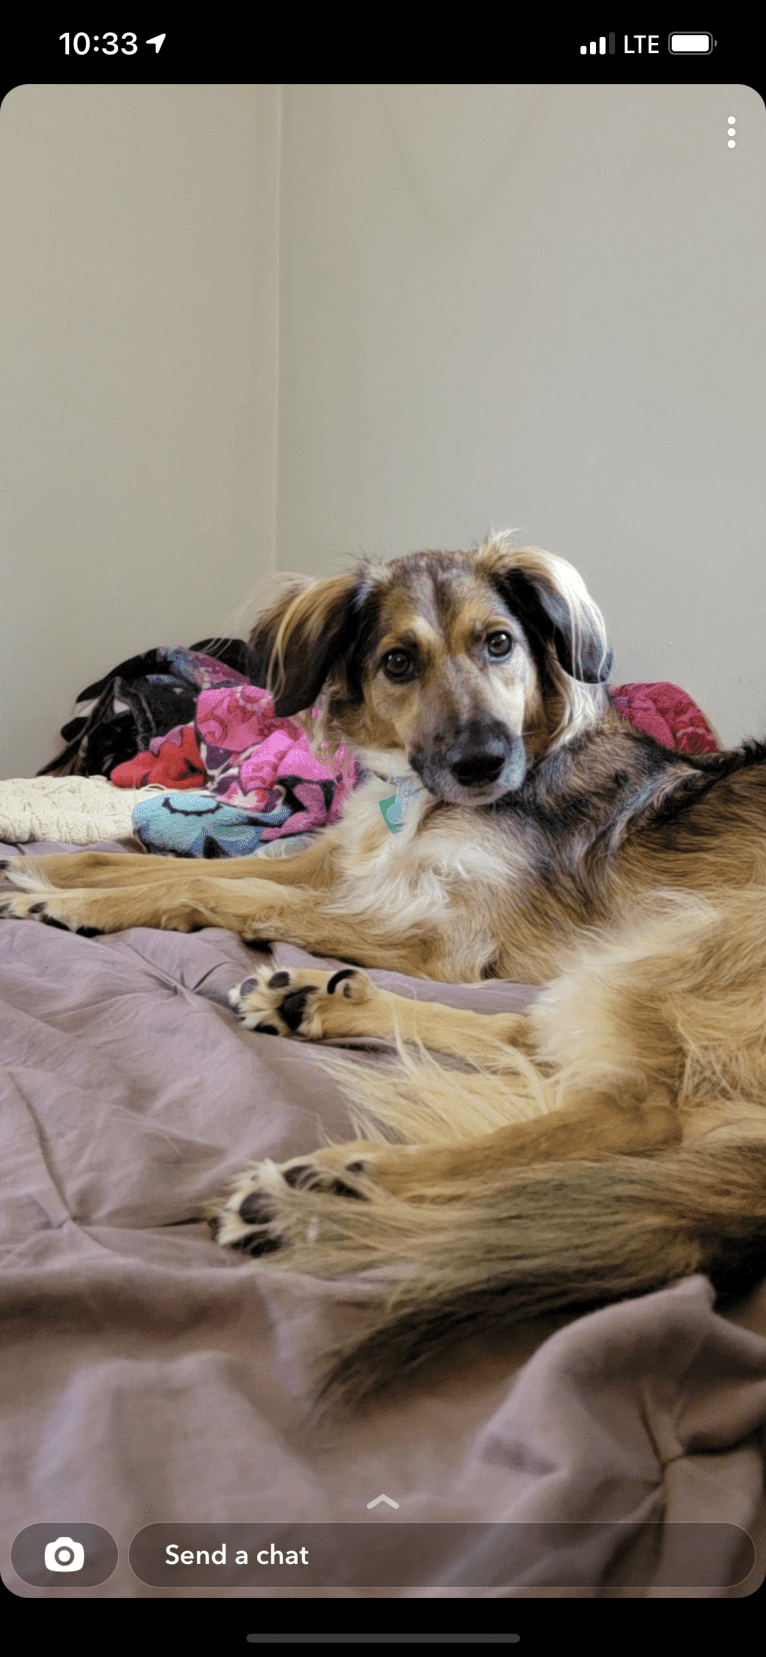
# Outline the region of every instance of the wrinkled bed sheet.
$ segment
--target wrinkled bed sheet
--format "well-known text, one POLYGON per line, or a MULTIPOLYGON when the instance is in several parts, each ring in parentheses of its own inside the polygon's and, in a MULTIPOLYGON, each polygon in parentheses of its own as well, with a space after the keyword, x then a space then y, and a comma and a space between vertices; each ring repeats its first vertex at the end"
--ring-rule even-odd
MULTIPOLYGON (((466 1346, 414 1387, 360 1418, 307 1423, 306 1402, 317 1366, 361 1314, 346 1285, 273 1277, 266 1268, 216 1249, 199 1217, 202 1206, 252 1157, 282 1159, 349 1132, 343 1097, 321 1071, 312 1047, 244 1031, 226 1004, 227 991, 252 970, 254 956, 237 937, 213 927, 190 936, 139 929, 91 940, 32 923, 0 920, 3 1127, 2 1270, 2 1575, 8 1587, 27 1597, 54 1597, 71 1589, 30 1587, 10 1566, 11 1541, 27 1524, 87 1521, 106 1527, 120 1548, 115 1573, 84 1597, 167 1597, 188 1591, 145 1586, 130 1570, 127 1548, 140 1527, 162 1521, 375 1523, 621 1521, 624 1532, 596 1531, 579 1565, 568 1560, 566 1585, 554 1550, 527 1579, 490 1587, 439 1585, 292 1589, 289 1597, 427 1598, 744 1596, 762 1581, 766 1554, 763 1489, 766 1406, 766 1286, 720 1315, 704 1277, 576 1319, 528 1326, 488 1346, 466 1346), (741 1532, 728 1530, 705 1587, 673 1589, 646 1559, 644 1524, 664 1521, 723 1522, 747 1530, 758 1548, 754 1572, 740 1584, 741 1532), (383 1491, 400 1507, 366 1508, 383 1491)), ((394 990, 490 1011, 523 1007, 535 992, 514 985, 443 986, 377 972, 375 979, 394 990)), ((276 945, 274 959, 285 966, 311 961, 298 949, 276 945)), ((286 1597, 272 1585, 227 1590, 245 1598, 286 1597)), ((36 843, 25 855, 65 848, 36 843)))

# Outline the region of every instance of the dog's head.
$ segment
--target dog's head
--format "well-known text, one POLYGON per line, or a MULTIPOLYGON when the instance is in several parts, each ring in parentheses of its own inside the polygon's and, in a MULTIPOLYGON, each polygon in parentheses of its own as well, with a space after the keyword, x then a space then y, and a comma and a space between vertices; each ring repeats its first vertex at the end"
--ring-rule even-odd
POLYGON ((520 787, 530 763, 601 716, 604 694, 596 690, 607 678, 612 661, 602 617, 574 568, 561 558, 533 548, 512 548, 508 536, 494 535, 475 553, 424 552, 322 581, 289 577, 276 603, 260 617, 251 636, 254 681, 271 687, 278 715, 290 716, 325 698, 329 730, 355 748, 363 762, 389 776, 414 772, 434 796, 457 803, 485 805, 520 787))

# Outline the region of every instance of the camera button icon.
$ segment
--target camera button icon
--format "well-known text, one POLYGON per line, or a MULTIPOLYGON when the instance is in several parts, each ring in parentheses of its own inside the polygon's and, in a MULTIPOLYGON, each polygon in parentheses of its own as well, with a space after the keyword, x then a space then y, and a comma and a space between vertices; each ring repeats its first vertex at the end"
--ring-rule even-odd
POLYGON ((78 1571, 83 1568, 85 1557, 83 1545, 66 1536, 61 1536, 46 1544, 44 1552, 44 1562, 46 1570, 55 1571, 78 1571))
POLYGON ((41 1523, 28 1526, 15 1537, 11 1550, 11 1563, 18 1577, 30 1585, 77 1592, 80 1588, 95 1586, 107 1580, 117 1566, 118 1552, 116 1541, 104 1527, 92 1523, 64 1522, 41 1523))

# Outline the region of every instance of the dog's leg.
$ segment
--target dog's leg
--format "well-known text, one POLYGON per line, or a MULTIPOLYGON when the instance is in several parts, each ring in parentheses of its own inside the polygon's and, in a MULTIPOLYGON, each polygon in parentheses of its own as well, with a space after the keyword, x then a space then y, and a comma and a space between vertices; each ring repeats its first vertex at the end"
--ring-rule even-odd
POLYGON ((266 965, 232 991, 228 998, 248 1029, 313 1041, 338 1040, 349 1037, 398 1038, 496 1071, 510 1067, 510 1046, 517 1048, 526 1044, 528 1018, 520 1013, 486 1014, 397 995, 375 985, 366 972, 351 967, 333 973, 309 969, 278 969, 266 965))
POLYGON ((85 852, 0 859, 0 874, 22 889, 44 891, 49 887, 93 889, 175 882, 180 886, 189 881, 190 874, 214 870, 216 879, 236 880, 255 877, 285 885, 326 886, 332 879, 332 850, 336 836, 330 831, 316 837, 316 842, 302 851, 279 858, 259 856, 215 859, 214 863, 187 858, 157 856, 145 853, 123 853, 85 852))
MULTIPOLYGON (((428 1146, 390 1145, 361 1141, 327 1147, 280 1165, 264 1161, 241 1174, 231 1194, 210 1205, 207 1214, 218 1243, 257 1256, 292 1244, 301 1248, 301 1269, 313 1269, 306 1245, 333 1243, 327 1258, 335 1271, 343 1269, 344 1234, 343 1205, 336 1199, 352 1197, 369 1204, 368 1235, 360 1244, 356 1205, 349 1211, 348 1268, 358 1269, 367 1251, 371 1263, 392 1263, 396 1258, 399 1209, 391 1210, 390 1201, 420 1206, 473 1204, 502 1180, 502 1170, 559 1161, 598 1159, 605 1155, 642 1155, 680 1142, 680 1121, 667 1094, 658 1089, 647 1097, 620 1100, 606 1095, 460 1143, 428 1146)), ((497 1082, 483 1077, 487 1089, 496 1091, 497 1082)), ((319 1247, 316 1268, 321 1271, 324 1255, 319 1247)))
POLYGON ((113 932, 136 927, 162 928, 187 932, 208 926, 225 928, 238 934, 247 942, 288 942, 319 955, 348 959, 360 958, 373 967, 424 976, 440 977, 439 962, 450 958, 447 943, 437 928, 419 927, 386 935, 372 926, 368 916, 322 908, 321 896, 304 887, 281 887, 259 878, 231 880, 199 872, 199 864, 186 865, 180 881, 174 868, 166 881, 95 890, 54 888, 4 894, 0 899, 0 915, 29 918, 86 933, 113 932))

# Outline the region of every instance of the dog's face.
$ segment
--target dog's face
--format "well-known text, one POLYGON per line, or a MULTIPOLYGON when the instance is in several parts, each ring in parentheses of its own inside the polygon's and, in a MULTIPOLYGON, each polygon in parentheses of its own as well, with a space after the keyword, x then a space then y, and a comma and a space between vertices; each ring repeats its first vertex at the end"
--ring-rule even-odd
POLYGON ((454 802, 489 803, 521 785, 528 763, 526 743, 542 720, 542 702, 538 672, 523 626, 491 584, 475 567, 452 558, 429 554, 408 560, 392 570, 376 595, 377 622, 358 669, 363 702, 349 709, 343 723, 353 743, 367 752, 368 757, 401 755, 401 769, 411 768, 434 796, 454 802))
POLYGON ((455 803, 486 805, 519 788, 529 765, 545 754, 562 716, 562 683, 569 675, 591 684, 605 678, 611 661, 603 621, 572 566, 532 549, 509 549, 504 537, 493 537, 477 554, 423 552, 359 574, 295 587, 257 625, 251 640, 255 656, 254 675, 262 680, 277 648, 283 664, 281 693, 276 696, 277 713, 289 714, 309 705, 326 685, 331 725, 358 751, 364 763, 389 775, 415 773, 434 796, 455 803))

